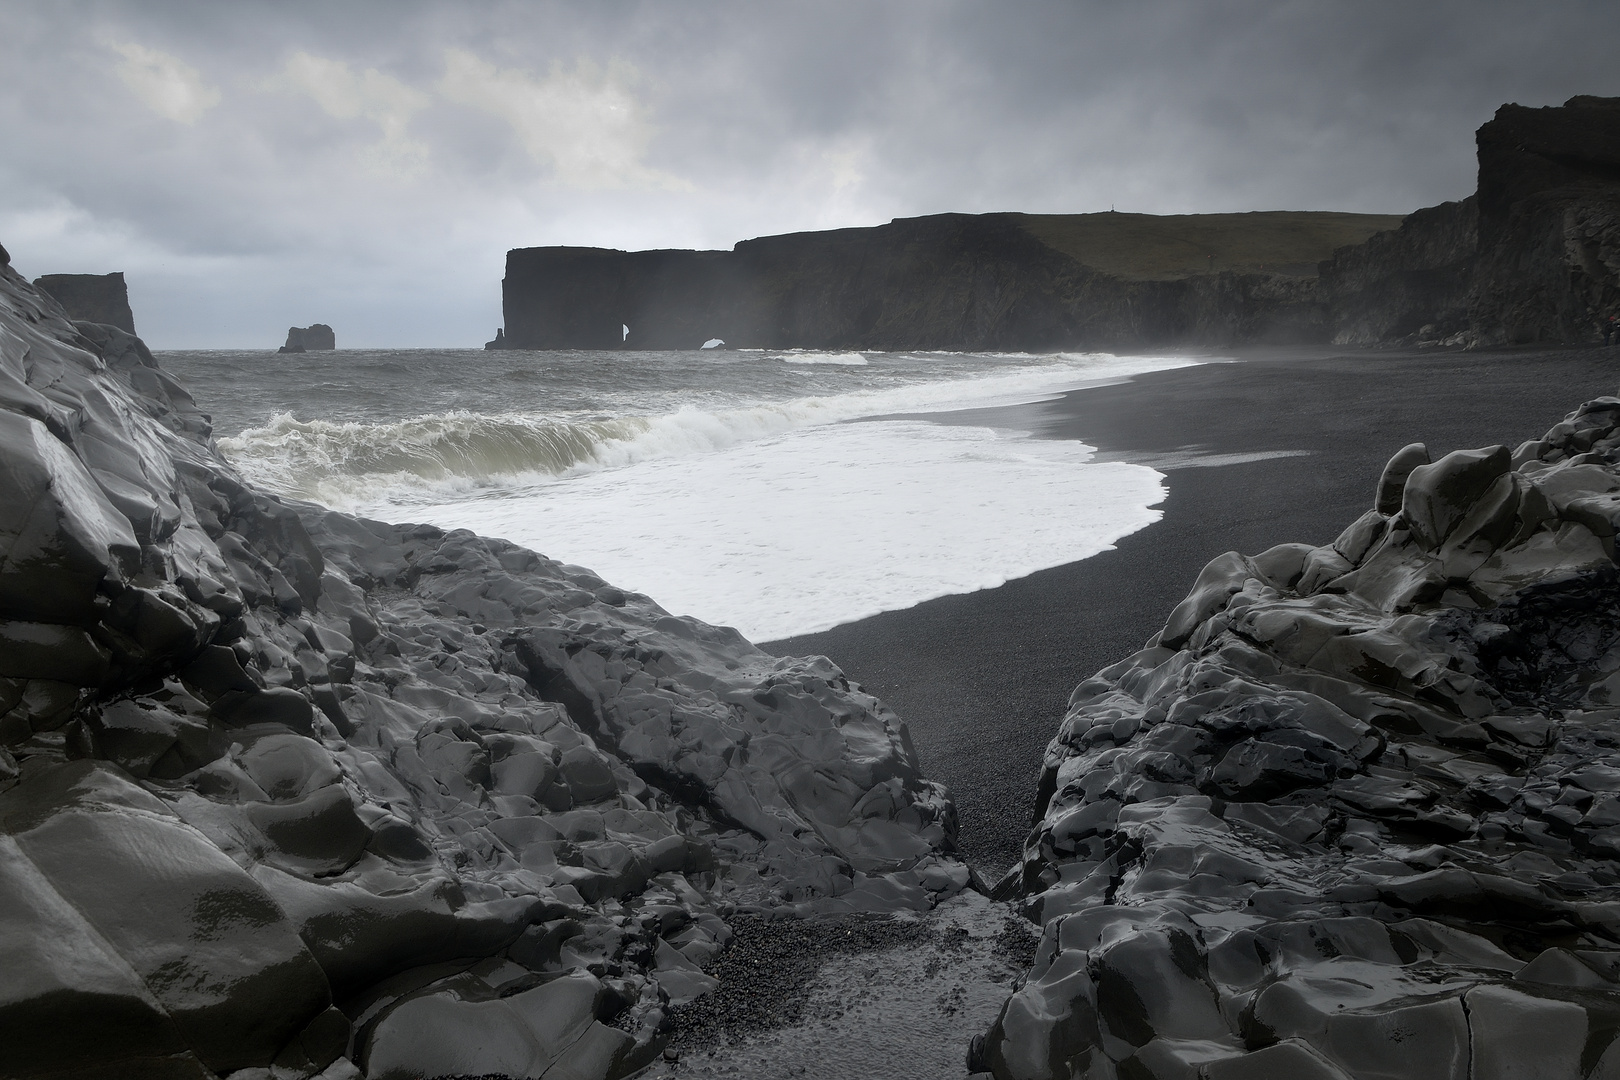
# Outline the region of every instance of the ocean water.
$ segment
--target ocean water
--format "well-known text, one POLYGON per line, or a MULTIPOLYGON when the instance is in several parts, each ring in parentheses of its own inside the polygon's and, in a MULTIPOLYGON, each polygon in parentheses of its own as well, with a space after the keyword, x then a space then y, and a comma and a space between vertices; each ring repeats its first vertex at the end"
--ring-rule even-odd
POLYGON ((1158 519, 1163 475, 1143 465, 1096 461, 1085 443, 1035 438, 1009 418, 1003 427, 976 411, 965 424, 959 411, 1039 401, 1065 391, 1198 361, 1192 359, 1080 353, 1026 354, 823 352, 714 349, 688 352, 486 352, 479 350, 345 350, 331 353, 169 352, 158 356, 213 416, 222 451, 254 482, 277 493, 380 519, 462 527, 512 540, 654 598, 668 610, 736 628, 756 642, 811 632, 942 595, 979 589, 1094 554, 1158 519))

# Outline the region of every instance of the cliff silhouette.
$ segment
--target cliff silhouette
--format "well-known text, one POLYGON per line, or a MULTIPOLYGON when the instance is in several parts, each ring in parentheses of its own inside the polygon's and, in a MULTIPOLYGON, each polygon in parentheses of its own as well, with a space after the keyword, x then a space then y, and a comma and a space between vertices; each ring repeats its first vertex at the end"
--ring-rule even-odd
POLYGON ((1478 133, 1478 195, 1399 216, 1290 211, 1170 216, 1113 213, 1073 215, 947 214, 895 220, 885 225, 764 237, 740 242, 730 251, 653 250, 632 252, 582 247, 537 247, 509 250, 503 289, 505 331, 489 347, 525 349, 689 349, 715 336, 741 348, 1032 350, 1303 343, 1479 345, 1597 341, 1608 318, 1620 313, 1620 99, 1576 97, 1559 107, 1535 109, 1506 104, 1478 133))

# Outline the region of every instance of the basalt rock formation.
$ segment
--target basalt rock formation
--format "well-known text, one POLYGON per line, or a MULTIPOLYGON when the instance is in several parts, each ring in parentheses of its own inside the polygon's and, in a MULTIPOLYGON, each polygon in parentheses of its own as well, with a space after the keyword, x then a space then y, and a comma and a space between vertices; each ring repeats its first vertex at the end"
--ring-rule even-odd
POLYGON ((335 350, 335 337, 333 329, 325 324, 317 323, 305 328, 289 327, 285 344, 278 349, 278 353, 300 353, 310 351, 335 350))
POLYGON ((101 275, 79 274, 51 274, 35 279, 34 285, 47 293, 61 305, 71 319, 114 326, 131 335, 136 333, 124 275, 120 272, 101 275))
POLYGON ((699 966, 726 944, 732 912, 815 913, 923 908, 968 883, 968 869, 951 857, 954 811, 943 790, 921 777, 904 725, 824 660, 769 657, 731 631, 672 616, 578 568, 469 532, 366 521, 253 491, 214 450, 208 420, 135 337, 114 326, 70 322, 60 305, 0 267, 0 972, 0 1073, 17 1078, 391 1078, 453 1074, 601 1078, 627 1075, 659 1051, 666 1012, 714 985, 699 966))
POLYGON ((973 1051, 973 1063, 1000 1078, 1370 1078, 1424 1080, 1524 1076, 1595 1080, 1620 1076, 1620 584, 1615 545, 1620 523, 1620 397, 1589 401, 1538 441, 1451 452, 1435 460, 1417 443, 1390 460, 1367 511, 1328 546, 1286 544, 1249 557, 1231 551, 1211 562, 1147 647, 1080 685, 1047 752, 1038 793, 1039 819, 1000 894, 1021 897, 1044 936, 1029 976, 973 1051))

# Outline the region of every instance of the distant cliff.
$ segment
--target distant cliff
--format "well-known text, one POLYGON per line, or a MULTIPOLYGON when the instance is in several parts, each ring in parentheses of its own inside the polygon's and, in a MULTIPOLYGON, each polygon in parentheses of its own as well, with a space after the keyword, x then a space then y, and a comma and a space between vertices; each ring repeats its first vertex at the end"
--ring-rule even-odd
POLYGON ((1599 320, 1620 312, 1620 98, 1575 97, 1559 108, 1532 109, 1506 104, 1477 133, 1479 165, 1479 250, 1470 302, 1472 326, 1481 341, 1499 343, 1596 340, 1599 320))
POLYGON ((1620 312, 1620 99, 1578 97, 1555 109, 1505 105, 1479 132, 1479 194, 1400 216, 1279 212, 1220 215, 934 215, 875 227, 773 236, 741 242, 731 251, 621 251, 560 246, 510 250, 503 290, 506 327, 489 348, 693 348, 716 336, 734 347, 1006 349, 1116 348, 1294 342, 1476 344, 1597 341, 1602 321, 1620 312))
POLYGON ((1359 245, 1343 248, 1321 265, 1318 292, 1328 314, 1330 338, 1336 344, 1366 344, 1402 339, 1443 340, 1467 331, 1469 296, 1478 235, 1478 215, 1475 197, 1417 211, 1402 221, 1400 228, 1379 233, 1359 245))
POLYGON ((61 305, 74 320, 114 326, 130 334, 136 333, 124 275, 119 272, 102 275, 76 274, 51 274, 35 279, 33 284, 47 293, 61 305))
POLYGON ((708 338, 720 337, 733 347, 1027 349, 1214 341, 1315 340, 1324 336, 1324 316, 1314 297, 1314 265, 1336 247, 1397 224, 1399 219, 1367 215, 1280 213, 1161 218, 1122 214, 1035 216, 1009 213, 900 219, 883 226, 767 237, 741 242, 731 251, 618 251, 560 246, 509 251, 504 289, 505 345, 511 348, 694 348, 708 338))
POLYGON ((1508 104, 1478 130, 1478 194, 1462 201, 1417 211, 1396 230, 1342 250, 1322 266, 1319 293, 1330 314, 1334 342, 1408 341, 1492 345, 1600 340, 1603 320, 1620 313, 1620 100, 1577 96, 1560 107, 1534 109, 1508 104))

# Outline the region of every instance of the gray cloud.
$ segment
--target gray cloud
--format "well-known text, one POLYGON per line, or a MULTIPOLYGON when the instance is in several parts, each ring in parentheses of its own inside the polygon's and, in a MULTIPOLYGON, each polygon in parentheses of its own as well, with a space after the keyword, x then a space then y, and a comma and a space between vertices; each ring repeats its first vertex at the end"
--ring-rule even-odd
POLYGON ((0 97, 0 235, 25 273, 126 270, 142 331, 159 347, 272 345, 290 322, 330 321, 344 344, 477 344, 499 323, 499 280, 507 247, 551 243, 723 247, 748 236, 953 210, 1201 212, 1277 208, 1402 212, 1466 194, 1473 187, 1473 130, 1503 102, 1553 105, 1576 93, 1620 94, 1614 54, 1620 24, 1609 2, 1359 3, 1217 0, 1202 3, 915 0, 816 3, 181 3, 0 0, 0 60, 9 76, 0 97))

